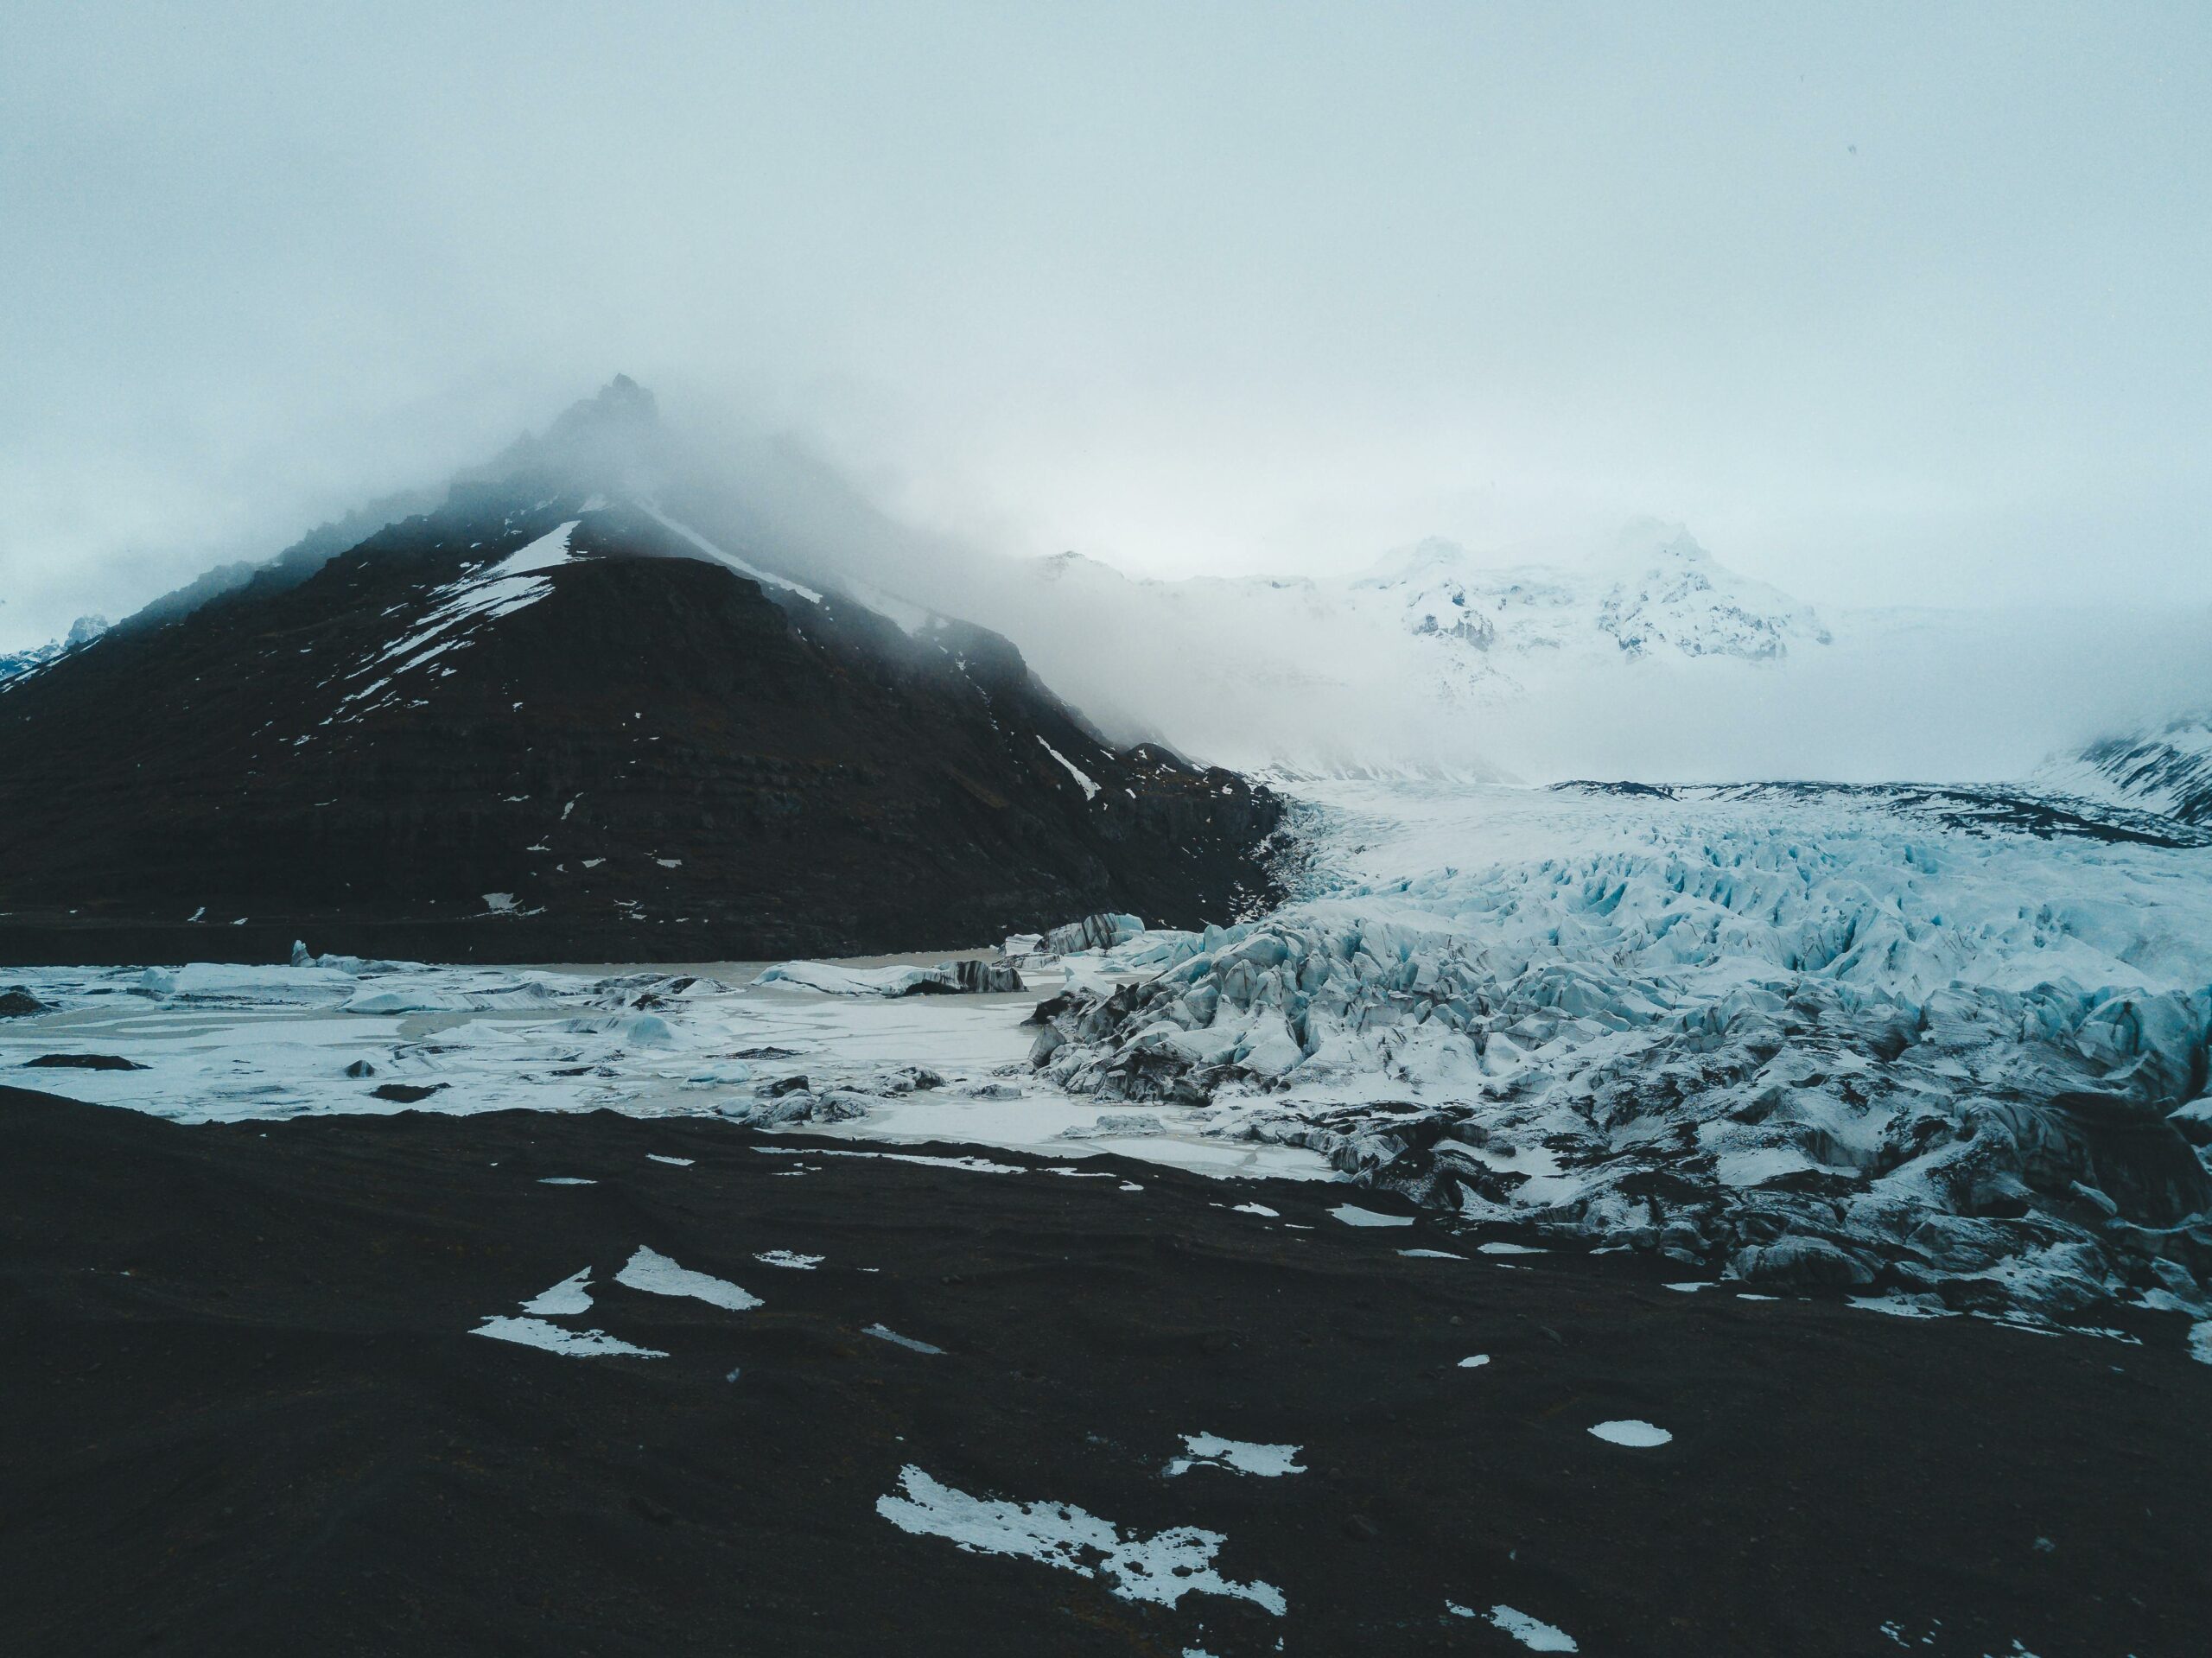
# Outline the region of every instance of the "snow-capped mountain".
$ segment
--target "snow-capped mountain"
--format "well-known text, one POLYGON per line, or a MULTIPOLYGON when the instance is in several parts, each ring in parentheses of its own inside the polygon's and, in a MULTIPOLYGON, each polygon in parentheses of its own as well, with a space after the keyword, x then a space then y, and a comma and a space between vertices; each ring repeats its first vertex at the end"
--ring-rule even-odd
POLYGON ((13 652, 0 652, 0 683, 10 680, 59 660, 62 656, 101 637, 110 627, 105 618, 97 615, 79 616, 64 638, 13 652))
POLYGON ((1014 638, 1055 684, 1121 735, 1151 734, 1224 763, 1303 772, 1495 775, 1523 772, 1529 759, 1511 738, 1539 710, 1591 699, 1645 700, 1655 688, 1726 681, 1825 657, 1835 637, 1820 617, 1795 598, 1727 569, 1680 525, 1634 524, 1611 549, 1589 560, 1502 564, 1436 538, 1395 552, 1363 572, 1335 577, 1141 579, 1075 552, 1029 562, 1018 580, 994 582, 968 598, 968 611, 1014 638))
POLYGON ((2052 762, 2037 772, 2034 782, 2053 791, 2160 814, 2190 823, 2212 823, 2212 711, 2179 716, 2158 727, 2101 739, 2075 754, 2052 762))
POLYGON ((1344 588, 1348 601, 1395 613, 1402 626, 1416 637, 1456 644, 1502 665, 1522 658, 1730 657, 1763 663, 1833 643, 1833 636, 1811 610, 1780 591, 1726 569, 1683 527, 1646 522, 1624 530, 1612 556, 1580 565, 1531 564, 1501 568, 1478 562, 1457 543, 1432 537, 1388 558, 1344 588))
POLYGON ((941 616, 911 632, 847 597, 789 579, 649 499, 596 486, 634 482, 625 446, 596 443, 590 415, 608 410, 630 431, 650 400, 620 386, 498 466, 457 481, 439 509, 388 525, 334 556, 281 560, 179 612, 142 616, 0 689, 0 953, 20 961, 265 956, 302 936, 339 950, 492 960, 759 958, 925 948, 1053 924, 1102 908, 1196 920, 1245 911, 1272 891, 1260 851, 1280 811, 1268 791, 1158 750, 1111 744, 1043 685, 1004 638, 941 616), (570 464, 584 452, 617 463, 604 472, 570 464))

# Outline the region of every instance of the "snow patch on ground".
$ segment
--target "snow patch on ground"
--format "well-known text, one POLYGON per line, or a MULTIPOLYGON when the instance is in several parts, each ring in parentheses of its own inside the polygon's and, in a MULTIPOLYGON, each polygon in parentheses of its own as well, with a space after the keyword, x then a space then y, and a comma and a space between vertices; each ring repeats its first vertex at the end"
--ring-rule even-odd
POLYGON ((588 1290, 592 1268, 588 1266, 521 1305, 524 1312, 548 1317, 576 1315, 588 1311, 593 1304, 588 1290))
POLYGON ((1206 1433, 1183 1435, 1185 1454, 1170 1461, 1164 1472, 1171 1477, 1200 1467, 1217 1467, 1247 1475, 1271 1477, 1305 1472, 1304 1465, 1294 1461, 1300 1446, 1237 1441, 1206 1433))
POLYGON ((1341 1204, 1332 1207, 1328 1212, 1346 1225, 1364 1228, 1406 1227, 1414 1224, 1414 1217, 1385 1214, 1348 1204, 1341 1204))
POLYGON ((666 1357, 666 1351, 636 1346, 598 1331, 569 1331, 536 1318, 493 1316, 468 1333, 531 1346, 563 1356, 580 1357, 619 1356, 666 1357))
POLYGON ((1572 1653, 1579 1649, 1574 1639, 1558 1628, 1503 1604, 1494 1605, 1487 1615, 1489 1623, 1534 1651, 1572 1653))
POLYGON ((1626 1419, 1599 1422, 1588 1430, 1592 1435, 1609 1444, 1632 1448, 1652 1448, 1669 1444, 1674 1436, 1669 1432, 1641 1420, 1626 1419))
POLYGON ((901 1471, 899 1491, 878 1498, 877 1512, 911 1534, 944 1538, 965 1551, 1024 1558, 1089 1577, 1103 1578, 1117 1598, 1173 1607, 1189 1594, 1208 1594, 1247 1600, 1279 1617, 1287 1610, 1282 1592, 1265 1582, 1237 1583, 1222 1577, 1212 1563, 1227 1539, 1221 1534, 1184 1526, 1147 1536, 1122 1529, 1072 1505, 1049 1502, 1023 1502, 976 1497, 939 1482, 911 1464, 901 1471))
POLYGON ((672 1260, 641 1245, 615 1276, 616 1282, 630 1288, 658 1295, 694 1299, 731 1311, 744 1311, 764 1305, 760 1299, 726 1280, 680 1267, 672 1260))

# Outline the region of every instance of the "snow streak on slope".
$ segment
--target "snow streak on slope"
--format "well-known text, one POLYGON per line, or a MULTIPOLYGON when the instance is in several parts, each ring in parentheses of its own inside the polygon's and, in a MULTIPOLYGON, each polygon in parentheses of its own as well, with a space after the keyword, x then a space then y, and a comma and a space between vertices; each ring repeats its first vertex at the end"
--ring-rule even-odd
POLYGON ((1078 998, 1039 1044, 1034 1063, 1066 1089, 1119 1098, 1208 1101, 1218 1131, 1314 1147, 1351 1173, 1467 1216, 1651 1246, 1754 1280, 1940 1286, 1958 1299, 2077 1307, 2121 1285, 2202 1300, 2212 1267, 2212 1179, 2190 1140, 2212 1140, 2206 1048, 2212 1028, 2212 852, 1955 830, 1847 797, 1733 798, 1333 785, 1319 895, 1258 924, 1192 939, 1151 983, 1078 998))
POLYGON ((809 603, 819 605, 823 594, 805 586, 766 570, 707 539, 693 529, 663 514, 658 509, 649 505, 643 508, 650 518, 711 561, 721 564, 766 588, 788 593, 809 603))
POLYGON ((349 691, 340 702, 341 718, 356 719, 408 693, 408 686, 394 687, 394 682, 469 644, 475 630, 536 603, 552 591, 549 572, 570 562, 569 538, 582 521, 572 519, 489 567, 434 590, 429 611, 409 625, 407 632, 351 672, 347 678, 366 682, 349 691), (381 701, 364 708, 353 707, 379 692, 388 692, 381 701))

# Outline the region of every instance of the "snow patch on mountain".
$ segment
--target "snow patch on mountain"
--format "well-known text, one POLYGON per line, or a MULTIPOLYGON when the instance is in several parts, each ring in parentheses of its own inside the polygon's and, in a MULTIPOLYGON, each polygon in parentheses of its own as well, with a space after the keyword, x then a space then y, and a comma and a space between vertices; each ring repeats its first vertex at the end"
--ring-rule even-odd
POLYGON ((407 687, 394 688, 394 682, 471 643, 471 635, 478 629, 537 603, 553 591, 549 572, 571 562, 570 538, 582 520, 571 519, 491 565, 431 591, 429 608, 394 640, 352 671, 348 679, 367 681, 348 692, 340 703, 340 718, 359 718, 407 694, 407 687), (380 701, 360 709, 352 707, 380 692, 388 692, 380 701))

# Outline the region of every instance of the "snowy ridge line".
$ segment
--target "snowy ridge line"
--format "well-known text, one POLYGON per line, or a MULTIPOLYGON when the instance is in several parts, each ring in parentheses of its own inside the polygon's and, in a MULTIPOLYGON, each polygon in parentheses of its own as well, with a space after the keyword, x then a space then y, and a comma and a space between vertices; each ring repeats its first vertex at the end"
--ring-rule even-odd
POLYGON ((817 607, 823 602, 823 594, 790 579, 772 574, 715 543, 693 529, 667 516, 652 504, 641 504, 641 510, 656 523, 709 558, 762 586, 786 592, 817 607))

